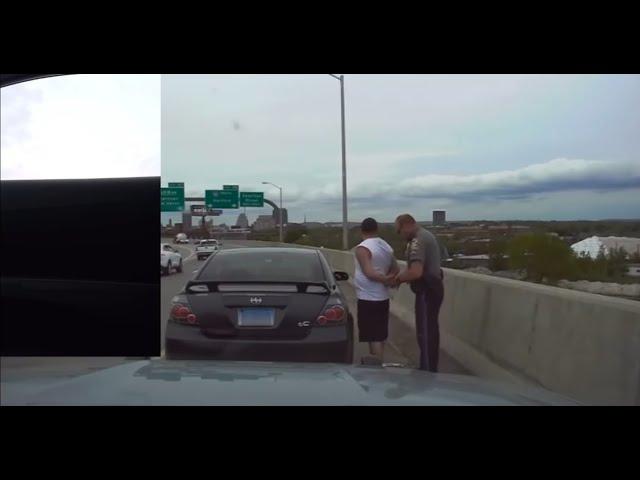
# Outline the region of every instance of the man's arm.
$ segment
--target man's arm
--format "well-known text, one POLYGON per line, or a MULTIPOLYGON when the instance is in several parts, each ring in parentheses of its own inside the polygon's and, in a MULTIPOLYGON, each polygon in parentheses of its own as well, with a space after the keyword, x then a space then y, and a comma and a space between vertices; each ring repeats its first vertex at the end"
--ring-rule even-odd
POLYGON ((400 271, 397 261, 395 257, 392 257, 392 263, 387 276, 391 276, 395 277, 400 271))
POLYGON ((371 259, 371 252, 365 247, 360 246, 356 248, 356 257, 359 263, 361 269, 364 275, 371 280, 378 282, 383 283, 387 281, 387 277, 375 271, 372 264, 371 259))
POLYGON ((413 281, 418 279, 422 277, 423 273, 423 266, 422 261, 418 260, 413 260, 410 264, 408 268, 401 273, 400 273, 395 277, 398 284, 399 283, 404 283, 413 281))

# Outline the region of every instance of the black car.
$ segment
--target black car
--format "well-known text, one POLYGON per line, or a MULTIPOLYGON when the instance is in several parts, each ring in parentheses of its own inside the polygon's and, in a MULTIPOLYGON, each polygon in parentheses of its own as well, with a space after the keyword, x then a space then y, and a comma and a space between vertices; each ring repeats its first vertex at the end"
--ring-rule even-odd
POLYGON ((168 359, 222 358, 230 360, 330 362, 353 363, 353 318, 348 309, 347 302, 336 281, 347 280, 349 275, 344 272, 332 272, 324 256, 316 249, 277 247, 258 247, 222 250, 212 254, 195 276, 173 300, 165 338, 165 354, 168 359))

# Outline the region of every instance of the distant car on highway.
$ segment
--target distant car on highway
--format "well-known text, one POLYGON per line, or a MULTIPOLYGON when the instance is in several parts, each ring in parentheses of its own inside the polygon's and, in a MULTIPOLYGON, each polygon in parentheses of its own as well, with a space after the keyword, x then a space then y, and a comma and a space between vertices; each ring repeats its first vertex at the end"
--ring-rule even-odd
POLYGON ((174 297, 166 330, 165 349, 166 358, 221 358, 234 360, 295 361, 353 363, 353 318, 348 308, 346 298, 336 282, 349 279, 345 272, 333 272, 322 254, 317 250, 286 247, 250 247, 239 249, 221 250, 212 255, 178 295, 174 297))
POLYGON ((172 269, 175 269, 180 274, 183 270, 182 259, 182 255, 173 247, 169 244, 161 244, 161 270, 161 275, 169 275, 172 269))
POLYGON ((200 240, 196 245, 195 251, 198 261, 206 258, 213 253, 217 252, 220 248, 220 245, 218 241, 214 239, 200 240))
POLYGON ((177 244, 188 244, 189 242, 188 236, 187 235, 183 233, 178 233, 180 234, 177 234, 174 240, 174 243, 177 244))

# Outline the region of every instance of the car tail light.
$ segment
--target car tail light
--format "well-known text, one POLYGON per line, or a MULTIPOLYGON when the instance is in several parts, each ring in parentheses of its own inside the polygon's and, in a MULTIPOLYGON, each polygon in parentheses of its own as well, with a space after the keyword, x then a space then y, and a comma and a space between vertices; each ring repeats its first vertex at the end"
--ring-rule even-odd
POLYGON ((199 322, 196 316, 187 305, 179 303, 175 303, 172 307, 171 312, 171 319, 176 322, 185 324, 194 325, 199 325, 199 322))
POLYGON ((343 323, 346 316, 346 312, 343 306, 339 305, 332 305, 326 307, 322 314, 317 317, 316 322, 319 325, 323 326, 329 324, 336 324, 343 323))

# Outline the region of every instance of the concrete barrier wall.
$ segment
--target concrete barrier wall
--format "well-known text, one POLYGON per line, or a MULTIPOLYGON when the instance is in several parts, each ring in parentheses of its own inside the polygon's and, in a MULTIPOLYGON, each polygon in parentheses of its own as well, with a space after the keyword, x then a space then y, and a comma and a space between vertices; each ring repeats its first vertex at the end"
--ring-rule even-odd
MULTIPOLYGON (((640 405, 640 302, 603 296, 449 269, 445 269, 445 297, 440 316, 442 348, 474 374, 482 377, 528 385, 537 385, 589 404, 640 405)), ((393 294, 391 310, 413 329, 413 295, 406 284, 393 294)), ((334 269, 346 271, 352 276, 354 271, 354 253, 323 249, 323 253, 334 269)))

